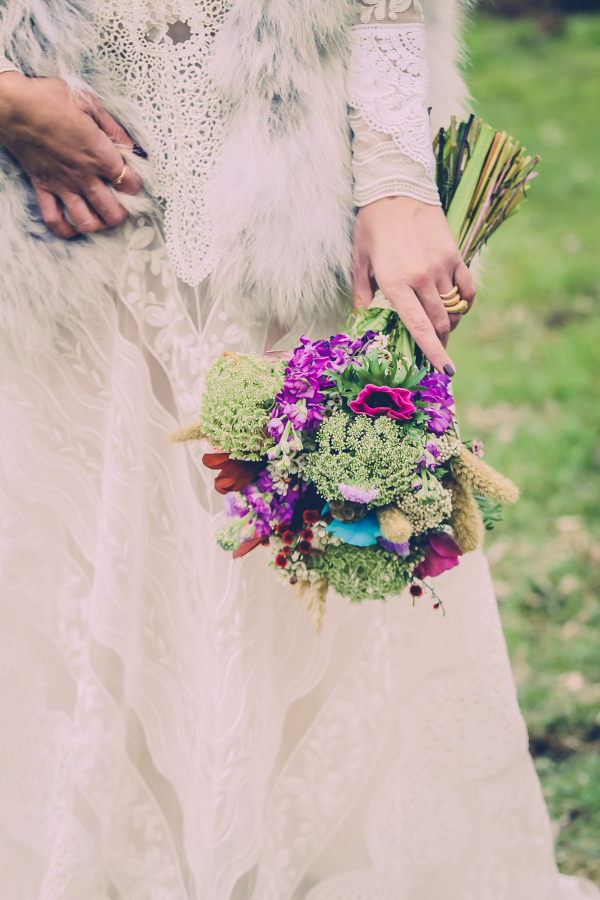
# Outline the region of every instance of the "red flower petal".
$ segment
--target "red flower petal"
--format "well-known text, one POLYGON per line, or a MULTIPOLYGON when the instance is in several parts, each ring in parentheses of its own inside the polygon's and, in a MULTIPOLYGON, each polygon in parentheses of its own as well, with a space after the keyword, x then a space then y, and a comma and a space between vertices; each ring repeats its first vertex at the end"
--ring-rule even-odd
POLYGON ((202 460, 203 464, 208 468, 213 469, 220 469, 229 459, 229 453, 207 453, 203 455, 202 460))
POLYGON ((269 538, 266 534, 265 536, 254 538, 243 542, 239 547, 234 550, 232 555, 234 559, 242 557, 261 544, 269 544, 269 538))
POLYGON ((203 456, 203 463, 210 469, 221 469, 221 473, 215 478, 215 490, 221 494, 225 494, 231 491, 240 491, 249 485, 265 466, 261 461, 231 460, 228 453, 210 453, 203 456))

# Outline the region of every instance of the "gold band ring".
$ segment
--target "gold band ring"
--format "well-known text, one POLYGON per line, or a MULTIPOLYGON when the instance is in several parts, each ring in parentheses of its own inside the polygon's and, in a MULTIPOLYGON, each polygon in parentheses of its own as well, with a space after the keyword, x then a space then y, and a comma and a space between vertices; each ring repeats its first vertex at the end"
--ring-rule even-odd
POLYGON ((461 299, 455 306, 446 308, 447 314, 464 314, 469 311, 469 306, 466 300, 461 299))
POLYGON ((114 180, 110 183, 114 186, 119 186, 123 181, 125 177, 127 172, 128 166, 129 165, 125 164, 119 176, 114 180))
POLYGON ((440 294, 441 299, 444 300, 449 300, 455 297, 459 294, 459 290, 457 286, 454 286, 450 292, 444 294, 440 294))
POLYGON ((442 301, 444 308, 449 309, 453 307, 462 302, 462 299, 460 295, 456 295, 455 297, 450 300, 444 300, 442 301))

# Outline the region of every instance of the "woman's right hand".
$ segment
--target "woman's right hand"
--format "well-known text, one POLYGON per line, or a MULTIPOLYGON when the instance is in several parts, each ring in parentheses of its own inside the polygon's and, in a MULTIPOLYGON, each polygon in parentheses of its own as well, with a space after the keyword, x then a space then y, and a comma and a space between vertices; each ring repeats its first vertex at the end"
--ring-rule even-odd
MULTIPOLYGON (((55 78, 30 78, 15 72, 0 73, 0 141, 19 163, 32 182, 44 222, 57 236, 67 239, 79 233, 94 232, 120 223, 128 216, 127 211, 119 202, 109 184, 120 177, 125 163, 115 143, 134 149, 133 141, 92 95, 74 95, 62 80, 55 78)), ((137 194, 142 184, 141 178, 128 166, 123 182, 115 189, 131 195, 137 194)))

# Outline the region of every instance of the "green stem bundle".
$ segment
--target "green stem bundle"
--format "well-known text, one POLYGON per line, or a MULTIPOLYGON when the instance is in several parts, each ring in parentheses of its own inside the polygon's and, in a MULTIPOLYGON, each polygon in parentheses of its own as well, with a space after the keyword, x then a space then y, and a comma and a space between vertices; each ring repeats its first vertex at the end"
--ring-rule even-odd
POLYGON ((472 115, 467 122, 457 123, 453 116, 449 130, 441 129, 434 142, 434 152, 436 160, 436 178, 443 209, 463 257, 468 264, 502 222, 517 212, 524 197, 527 185, 536 175, 533 171, 540 158, 526 155, 525 148, 504 132, 500 133, 472 115))

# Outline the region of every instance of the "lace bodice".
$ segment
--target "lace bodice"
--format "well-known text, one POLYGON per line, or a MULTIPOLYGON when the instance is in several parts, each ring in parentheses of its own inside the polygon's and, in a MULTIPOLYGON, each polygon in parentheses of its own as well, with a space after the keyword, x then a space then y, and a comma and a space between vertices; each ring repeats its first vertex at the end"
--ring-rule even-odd
POLYGON ((148 133, 149 151, 157 169, 157 190, 165 211, 164 225, 168 251, 178 275, 188 284, 197 285, 209 274, 213 265, 211 254, 211 224, 206 211, 206 193, 223 135, 222 110, 208 73, 208 63, 213 42, 229 7, 227 0, 98 0, 95 14, 106 58, 121 87, 142 110, 148 133))

